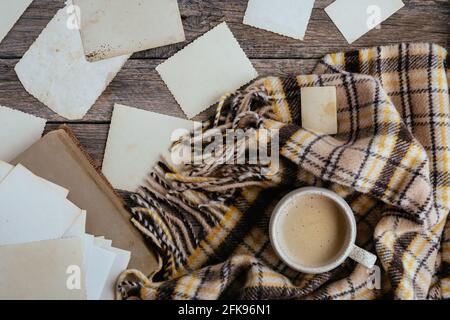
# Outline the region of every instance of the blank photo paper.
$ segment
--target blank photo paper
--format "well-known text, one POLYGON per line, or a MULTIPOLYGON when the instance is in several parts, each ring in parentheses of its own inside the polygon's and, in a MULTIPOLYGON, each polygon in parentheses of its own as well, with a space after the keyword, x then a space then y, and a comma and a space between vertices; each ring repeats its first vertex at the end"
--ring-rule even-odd
POLYGON ((257 72, 254 68, 225 22, 222 23, 193 42, 160 65, 156 69, 171 92, 189 119, 191 119, 218 101, 224 94, 235 91, 257 77, 257 72))
POLYGON ((15 70, 22 84, 28 92, 45 105, 63 117, 70 120, 77 120, 83 118, 125 63, 130 55, 117 57, 93 63, 86 61, 84 53, 79 30, 68 22, 75 18, 68 8, 60 9, 16 66, 15 70))

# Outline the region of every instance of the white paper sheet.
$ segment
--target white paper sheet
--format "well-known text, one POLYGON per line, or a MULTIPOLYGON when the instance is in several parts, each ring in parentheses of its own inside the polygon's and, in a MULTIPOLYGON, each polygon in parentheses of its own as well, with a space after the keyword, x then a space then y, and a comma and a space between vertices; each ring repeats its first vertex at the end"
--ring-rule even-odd
MULTIPOLYGON (((0 160, 0 184, 14 168, 14 166, 10 165, 10 164, 0 160)), ((55 191, 59 192, 62 198, 66 198, 68 196, 69 192, 68 190, 62 187, 44 179, 41 180, 45 182, 46 183, 51 187, 55 189, 55 191)))
MULTIPOLYGON (((93 238, 93 245, 101 248, 113 253, 115 256, 113 263, 109 272, 106 279, 100 298, 100 300, 115 300, 115 290, 117 279, 121 273, 127 269, 131 256, 131 252, 112 247, 112 240, 105 239, 103 236, 93 238)), ((86 235, 91 246, 92 244, 92 236, 86 235)))
POLYGON ((28 7, 31 4, 32 0, 1 0, 0 3, 0 44, 5 36, 6 36, 28 7))
POLYGON ((352 43, 384 21, 405 5, 401 0, 337 0, 325 9, 326 12, 343 35, 350 44, 352 43))
POLYGON ((60 192, 48 184, 42 179, 36 176, 19 164, 14 168, 0 184, 0 245, 7 245, 61 238, 82 212, 82 210, 78 208, 66 199, 62 197, 60 192))
POLYGON ((0 246, 0 300, 82 300, 86 299, 83 266, 83 243, 81 238, 69 238, 16 245, 0 246), (73 279, 69 279, 72 275, 73 279), (66 286, 69 282, 70 286, 66 286))
POLYGON ((107 279, 115 259, 115 253, 95 245, 94 241, 94 237, 90 235, 85 235, 85 259, 86 281, 87 300, 99 300, 103 291, 107 279))
POLYGON ((10 165, 10 164, 0 160, 0 183, 5 179, 14 168, 14 166, 10 165))
POLYGON ((66 232, 63 234, 63 238, 69 238, 76 237, 83 238, 85 234, 86 226, 86 220, 87 216, 86 215, 86 211, 82 211, 81 213, 76 219, 66 232))
POLYGON ((100 0, 73 0, 74 4, 79 7, 80 31, 85 53, 89 60, 95 61, 171 44, 184 41, 185 37, 177 2, 176 0, 132 0, 122 1, 100 0))
POLYGON ((16 66, 15 71, 26 90, 41 102, 63 117, 72 120, 81 119, 93 105, 101 94, 118 73, 129 57, 129 55, 90 63, 85 59, 79 30, 70 26, 70 22, 73 18, 65 7, 57 13, 16 66))
POLYGON ((315 0, 250 0, 247 9, 244 19, 244 24, 270 31, 289 37, 300 40, 303 40, 308 26, 315 0))
POLYGON ((103 172, 113 186, 118 189, 134 192, 144 184, 145 180, 162 153, 166 152, 170 148, 172 134, 178 129, 194 130, 194 122, 169 116, 159 114, 125 106, 116 104, 114 110, 103 163, 103 172))
POLYGON ((102 294, 100 300, 115 300, 115 291, 117 280, 121 273, 127 269, 131 256, 130 252, 119 249, 112 247, 104 249, 112 252, 116 255, 112 266, 104 286, 102 294))
POLYGON ((11 161, 21 153, 27 149, 38 140, 40 139, 45 128, 46 120, 15 110, 6 107, 0 106, 0 159, 7 162, 11 161))
POLYGON ((258 76, 257 72, 254 68, 225 22, 221 23, 160 65, 156 69, 185 113, 190 119, 215 103, 226 93, 235 91, 258 76))

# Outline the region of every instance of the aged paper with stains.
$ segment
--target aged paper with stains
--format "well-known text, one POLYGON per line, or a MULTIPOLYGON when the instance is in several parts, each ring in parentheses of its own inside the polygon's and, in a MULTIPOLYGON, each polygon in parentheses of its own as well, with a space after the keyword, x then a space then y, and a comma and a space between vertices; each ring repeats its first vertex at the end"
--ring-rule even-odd
POLYGON ((83 118, 125 63, 130 55, 122 56, 93 63, 87 61, 84 54, 79 31, 69 23, 73 17, 67 7, 60 9, 16 66, 15 71, 26 90, 42 103, 63 117, 70 120, 77 120, 83 118))
POLYGON ((61 238, 83 212, 83 211, 64 197, 60 190, 53 187, 21 165, 17 165, 0 183, 0 245, 18 244, 29 242, 61 238))
POLYGON ((91 61, 95 61, 145 50, 184 41, 185 37, 177 1, 173 0, 132 0, 122 1, 100 0, 73 0, 79 14, 81 36, 86 57, 91 61))
POLYGON ((301 103, 302 125, 304 128, 320 134, 336 134, 338 131, 337 106, 336 87, 305 87, 301 89, 301 103))

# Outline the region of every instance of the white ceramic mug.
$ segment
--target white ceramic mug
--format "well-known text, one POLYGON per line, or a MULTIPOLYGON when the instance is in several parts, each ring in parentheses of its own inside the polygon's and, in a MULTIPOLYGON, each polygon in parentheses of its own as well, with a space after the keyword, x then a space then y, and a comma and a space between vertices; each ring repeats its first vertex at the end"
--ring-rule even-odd
POLYGON ((357 231, 356 222, 353 211, 343 198, 333 192, 326 189, 311 187, 296 190, 285 196, 276 207, 272 215, 270 223, 270 238, 272 246, 279 257, 290 267, 295 270, 305 273, 315 274, 328 272, 336 268, 340 265, 348 258, 352 259, 370 269, 372 269, 377 259, 375 255, 355 245, 357 231), (286 213, 285 206, 292 198, 305 196, 308 195, 320 195, 332 200, 340 207, 346 218, 347 239, 341 254, 332 261, 326 265, 315 267, 307 267, 301 265, 288 255, 285 250, 281 247, 280 242, 277 236, 277 232, 282 215, 286 213))

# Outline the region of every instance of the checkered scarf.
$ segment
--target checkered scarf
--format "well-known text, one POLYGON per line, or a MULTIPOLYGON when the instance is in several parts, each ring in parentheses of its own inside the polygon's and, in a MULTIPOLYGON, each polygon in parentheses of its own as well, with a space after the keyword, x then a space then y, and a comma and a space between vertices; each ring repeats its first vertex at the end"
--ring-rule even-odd
POLYGON ((218 161, 226 152, 210 157, 206 163, 176 167, 162 161, 150 175, 147 184, 132 196, 132 221, 158 251, 161 269, 148 277, 136 270, 126 271, 118 280, 117 296, 123 299, 213 299, 226 298, 259 299, 369 299, 383 298, 404 299, 435 299, 450 298, 450 224, 447 220, 450 203, 450 127, 448 55, 444 48, 430 44, 403 44, 327 55, 318 65, 312 76, 270 77, 258 80, 245 89, 224 97, 219 103, 216 116, 202 129, 205 135, 231 128, 251 128, 257 131, 262 128, 280 129, 281 157, 280 170, 272 177, 261 175, 261 168, 248 165, 227 165, 218 161), (288 192, 303 186, 315 186, 327 188, 339 194, 351 205, 357 220, 358 230, 357 245, 377 254, 379 266, 370 270, 349 260, 332 272, 316 275, 298 273, 286 266, 274 253, 268 237, 268 225, 274 205, 288 192), (339 134, 334 136, 318 135, 301 127, 301 86, 333 86, 337 87, 339 134))

